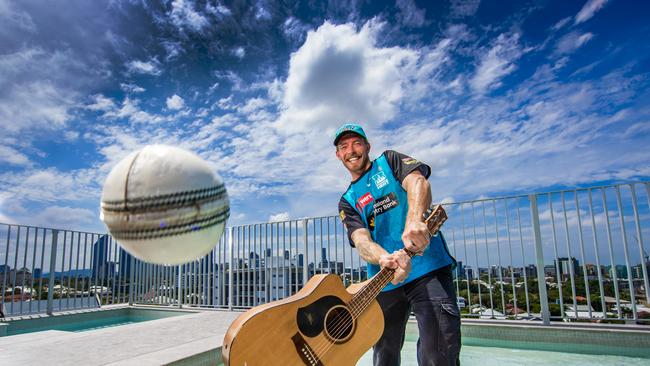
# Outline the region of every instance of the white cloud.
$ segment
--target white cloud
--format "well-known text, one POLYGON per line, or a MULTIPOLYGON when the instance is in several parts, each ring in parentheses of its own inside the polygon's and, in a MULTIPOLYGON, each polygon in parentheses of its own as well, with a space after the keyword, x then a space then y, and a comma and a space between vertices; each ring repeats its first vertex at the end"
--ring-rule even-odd
POLYGON ((69 110, 73 105, 74 101, 71 95, 65 94, 55 85, 47 81, 34 81, 10 89, 10 95, 0 102, 0 126, 5 132, 16 133, 25 129, 42 128, 49 130, 63 128, 70 117, 69 110))
POLYGON ((245 57, 246 53, 244 48, 242 47, 235 47, 231 52, 232 54, 240 59, 242 59, 245 57))
POLYGON ((262 1, 259 1, 255 6, 255 18, 258 20, 269 20, 273 17, 272 16, 269 10, 264 5, 262 1))
POLYGON ((576 31, 567 34, 560 39, 556 47, 556 53, 561 54, 571 53, 578 49, 591 40, 595 36, 589 32, 582 34, 576 31))
POLYGON ((175 110, 179 110, 184 108, 185 106, 184 99, 176 94, 172 96, 167 98, 166 101, 166 105, 168 109, 175 110))
POLYGON ((229 81, 232 85, 232 90, 237 91, 241 91, 244 89, 244 85, 243 81, 239 75, 229 69, 228 71, 217 71, 214 73, 216 78, 229 81))
POLYGON ((515 62, 520 58, 523 53, 519 45, 519 34, 500 34, 489 51, 482 56, 480 63, 473 77, 470 81, 473 90, 479 93, 483 93, 501 86, 500 80, 505 76, 513 72, 516 68, 515 62))
POLYGON ((141 93, 146 91, 147 90, 135 84, 125 83, 120 83, 120 87, 124 92, 131 93, 141 93))
POLYGON ((458 17, 473 16, 476 12, 480 4, 480 0, 451 0, 451 8, 450 15, 453 17, 458 17))
POLYGON ((116 106, 114 101, 110 98, 105 97, 104 95, 99 94, 93 96, 93 103, 85 106, 85 108, 94 111, 101 111, 106 112, 115 109, 116 106))
MULTIPOLYGON (((245 115, 245 121, 232 129, 239 135, 226 144, 231 150, 219 163, 222 168, 228 170, 234 179, 229 181, 229 190, 235 199, 254 192, 262 195, 285 194, 292 191, 303 191, 306 186, 310 194, 344 190, 346 175, 334 157, 330 133, 344 121, 353 118, 365 123, 367 131, 374 131, 398 111, 398 105, 407 94, 405 86, 413 80, 407 73, 414 68, 420 54, 416 51, 397 47, 391 48, 376 47, 375 41, 381 25, 373 21, 357 30, 352 24, 336 25, 326 23, 314 32, 310 32, 305 43, 291 58, 288 78, 284 83, 277 81, 259 84, 267 91, 268 99, 260 96, 247 99, 238 106, 231 96, 217 103, 223 108, 237 108, 238 113, 245 115), (278 107, 269 103, 279 103, 279 116, 268 107, 278 107), (307 177, 302 173, 307 170, 311 171, 307 177)), ((221 78, 234 79, 232 73, 218 73, 221 78)), ((319 213, 332 212, 326 206, 319 213)), ((303 207, 296 210, 308 215, 303 207)))
POLYGON ((207 12, 216 16, 230 16, 232 13, 230 9, 219 2, 214 6, 213 6, 210 2, 206 3, 206 10, 207 12))
POLYGON ((268 219, 268 222, 272 222, 289 221, 290 219, 289 213, 287 212, 280 212, 282 213, 278 213, 270 215, 268 219))
POLYGON ((162 116, 148 113, 139 108, 139 100, 126 97, 122 103, 121 107, 108 110, 102 115, 103 118, 110 119, 126 119, 135 123, 159 123, 164 121, 167 119, 162 116))
POLYGON ((568 24, 571 21, 572 17, 565 17, 553 25, 552 29, 556 31, 562 28, 568 24))
POLYGON ((68 142, 72 142, 76 141, 79 137, 79 132, 75 131, 69 130, 65 132, 64 133, 64 139, 68 142))
POLYGON ((209 87, 208 92, 210 94, 214 92, 219 86, 220 85, 219 82, 215 82, 212 86, 209 87))
POLYGON ((307 33, 310 29, 310 27, 302 22, 298 19, 294 17, 288 17, 283 24, 283 33, 287 39, 291 40, 297 43, 303 42, 305 38, 307 33))
POLYGON ((6 163, 12 165, 21 166, 25 166, 29 164, 29 158, 24 154, 18 151, 11 147, 7 146, 0 145, 0 163, 6 163))
POLYGON ((180 29, 183 30, 187 28, 195 32, 201 32, 203 28, 209 26, 209 21, 202 15, 195 10, 195 4, 190 0, 172 0, 172 8, 169 14, 171 20, 174 25, 180 29))
MULTIPOLYGON (((579 184, 602 180, 621 179, 633 179, 644 176, 644 172, 650 168, 647 163, 650 153, 630 147, 637 146, 642 137, 634 141, 612 136, 608 127, 639 119, 643 112, 627 110, 611 114, 611 103, 624 103, 624 99, 633 100, 635 94, 629 94, 631 78, 622 73, 615 73, 609 78, 583 83, 568 83, 558 78, 549 66, 544 66, 530 78, 508 90, 504 96, 494 96, 488 99, 478 98, 429 113, 444 116, 435 121, 428 117, 419 122, 414 121, 397 129, 373 135, 371 141, 380 151, 384 146, 408 153, 431 165, 435 201, 447 196, 458 196, 459 192, 478 195, 487 192, 508 192, 512 189, 525 190, 557 184, 579 184)), ((442 95, 435 98, 454 98, 442 95)), ((640 127, 631 127, 635 132, 640 127)))
POLYGON ((412 78, 413 84, 407 88, 409 95, 406 99, 406 105, 413 103, 417 106, 421 99, 427 96, 433 90, 443 90, 449 88, 455 89, 462 88, 460 80, 460 76, 451 82, 442 81, 441 77, 446 70, 445 66, 450 60, 450 50, 453 48, 455 41, 449 38, 444 38, 437 43, 432 49, 420 49, 421 56, 417 64, 412 65, 412 69, 404 71, 412 78))
POLYGON ((11 172, 7 172, 0 174, 0 182, 4 188, 2 192, 9 195, 14 199, 22 201, 27 200, 35 202, 47 202, 80 201, 98 197, 98 187, 97 182, 100 178, 94 175, 94 170, 90 169, 67 172, 63 172, 53 168, 45 169, 27 169, 17 173, 11 172))
POLYGON ((161 75, 162 71, 156 59, 152 59, 148 61, 133 60, 127 63, 126 66, 129 73, 146 74, 156 76, 161 75))
MULTIPOLYGON (((31 16, 27 12, 23 11, 17 11, 13 8, 13 4, 9 1, 0 1, 0 19, 5 26, 15 26, 20 29, 32 33, 37 33, 37 28, 34 23, 31 16)), ((0 34, 4 31, 3 26, 0 30, 0 34)))
POLYGON ((4 133, 12 134, 27 130, 38 130, 49 131, 64 128, 71 115, 70 111, 76 104, 79 97, 78 89, 83 87, 88 80, 89 69, 74 56, 69 49, 65 49, 48 52, 40 48, 24 48, 17 51, 0 54, 0 83, 2 87, 0 91, 0 127, 4 133))
POLYGON ((242 113, 247 115, 257 111, 262 108, 263 108, 269 104, 268 101, 262 98, 256 97, 258 98, 252 98, 246 101, 246 103, 242 106, 238 108, 238 112, 242 113))
POLYGON ((358 32, 352 24, 336 25, 326 22, 315 31, 309 32, 306 40, 302 47, 292 55, 283 100, 283 112, 277 124, 278 128, 285 133, 305 131, 312 129, 328 128, 332 131, 340 123, 350 120, 363 121, 369 125, 376 126, 392 118, 398 110, 398 104, 404 93, 404 85, 407 77, 402 71, 407 65, 416 61, 418 56, 414 51, 397 47, 389 48, 379 48, 375 46, 376 38, 383 24, 374 21, 366 23, 358 32))
POLYGON ((32 225, 49 227, 75 229, 79 230, 88 224, 97 223, 98 214, 88 209, 75 207, 63 206, 46 206, 43 210, 36 213, 37 214, 26 219, 22 222, 32 225))
POLYGON ((582 8, 578 13, 575 18, 575 24, 579 24, 584 22, 593 17, 595 13, 601 9, 609 0, 589 0, 582 8))
POLYGON ((168 61, 175 59, 183 52, 183 49, 180 42, 165 41, 161 42, 167 54, 165 57, 165 60, 168 61))
POLYGON ((401 24, 412 27, 422 27, 425 23, 425 9, 419 9, 413 0, 397 0, 396 5, 399 10, 397 17, 401 24))
POLYGON ((622 137, 627 138, 634 138, 646 135, 650 135, 650 121, 644 121, 642 122, 638 122, 628 127, 622 135, 622 137))
POLYGON ((445 197, 440 200, 439 203, 442 204, 447 204, 455 202, 455 199, 453 197, 449 196, 450 197, 445 197))
POLYGON ((232 110, 237 108, 237 106, 233 101, 233 95, 230 95, 230 96, 226 98, 222 98, 217 101, 216 105, 220 108, 224 110, 232 110))

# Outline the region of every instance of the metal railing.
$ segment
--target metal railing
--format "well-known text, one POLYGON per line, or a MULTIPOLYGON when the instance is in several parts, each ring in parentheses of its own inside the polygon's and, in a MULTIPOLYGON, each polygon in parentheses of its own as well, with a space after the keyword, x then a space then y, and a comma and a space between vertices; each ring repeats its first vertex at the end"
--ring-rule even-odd
POLYGON ((650 234, 649 187, 648 183, 625 184, 455 203, 446 206, 450 219, 444 230, 452 239, 452 251, 460 261, 456 269, 457 291, 467 302, 467 316, 498 318, 541 318, 546 324, 551 319, 575 320, 579 319, 598 320, 650 321, 648 277, 650 265, 644 240, 650 234))
MULTIPOLYGON (((644 323, 650 320, 649 262, 646 241, 650 234, 650 184, 645 182, 623 184, 444 204, 449 217, 443 228, 448 247, 458 262, 454 272, 459 306, 464 317, 503 319, 540 319, 546 324, 553 320, 615 321, 644 323)), ((6 244, 0 247, 0 282, 4 315, 82 308, 99 304, 130 303, 234 309, 248 308, 295 294, 316 273, 338 274, 346 285, 367 280, 366 264, 349 244, 346 232, 336 215, 229 227, 211 252, 203 258, 181 266, 164 266, 148 264, 134 258, 120 248, 108 235, 14 225, 0 224, 0 234, 6 244)))
POLYGON ((127 302, 129 281, 126 270, 130 267, 126 260, 131 258, 110 236, 103 234, 18 225, 0 224, 0 295, 3 315, 7 317, 11 316, 45 312, 49 314, 57 311, 98 307, 102 305, 127 302))

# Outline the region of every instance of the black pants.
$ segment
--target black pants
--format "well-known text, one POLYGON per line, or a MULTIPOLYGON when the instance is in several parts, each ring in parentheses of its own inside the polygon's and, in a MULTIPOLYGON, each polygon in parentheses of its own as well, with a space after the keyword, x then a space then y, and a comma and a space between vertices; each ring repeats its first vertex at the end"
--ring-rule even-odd
POLYGON ((411 311, 415 314, 419 330, 419 337, 417 345, 417 357, 419 366, 430 365, 459 365, 459 356, 461 344, 460 325, 460 317, 450 266, 429 273, 422 277, 391 291, 383 292, 377 298, 384 314, 384 333, 374 348, 373 360, 375 366, 396 366, 400 364, 400 352, 404 342, 406 325, 411 311))

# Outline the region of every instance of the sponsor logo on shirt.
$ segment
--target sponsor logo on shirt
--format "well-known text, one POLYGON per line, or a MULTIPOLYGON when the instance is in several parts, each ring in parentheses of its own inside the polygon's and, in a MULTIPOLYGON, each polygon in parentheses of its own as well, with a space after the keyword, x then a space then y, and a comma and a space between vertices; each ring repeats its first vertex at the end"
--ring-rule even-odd
POLYGON ((360 197, 357 201, 356 206, 359 210, 359 211, 363 210, 364 207, 371 203, 374 199, 374 198, 369 191, 367 193, 360 197))
POLYGON ((419 162, 415 159, 410 157, 405 157, 407 158, 403 158, 402 161, 405 165, 411 165, 419 162))
POLYGON ((378 190, 386 186, 389 182, 384 172, 382 171, 381 171, 371 177, 371 178, 378 190))
POLYGON ((373 205, 373 210, 375 215, 380 215, 398 206, 399 202, 394 192, 392 192, 387 195, 377 199, 373 205))
POLYGON ((341 210, 339 213, 340 218, 342 222, 345 220, 346 216, 344 210, 341 210))

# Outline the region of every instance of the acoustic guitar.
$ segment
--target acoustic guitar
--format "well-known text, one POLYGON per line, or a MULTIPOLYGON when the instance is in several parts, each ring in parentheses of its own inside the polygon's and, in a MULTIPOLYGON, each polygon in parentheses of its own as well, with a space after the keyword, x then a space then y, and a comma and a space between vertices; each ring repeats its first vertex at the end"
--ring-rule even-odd
MULTIPOLYGON (((354 365, 379 339, 383 333, 384 323, 383 313, 376 299, 381 290, 394 278, 394 269, 383 268, 372 278, 362 283, 352 285, 346 289, 343 285, 340 277, 334 274, 321 274, 313 276, 299 292, 287 298, 255 307, 241 314, 230 326, 225 336, 222 349, 222 358, 226 365, 234 366, 305 365, 313 366, 336 365, 354 365)), ((435 235, 447 217, 443 208, 439 204, 425 213, 425 221, 431 235, 435 235)), ((406 250, 409 257, 417 254, 406 250)))

